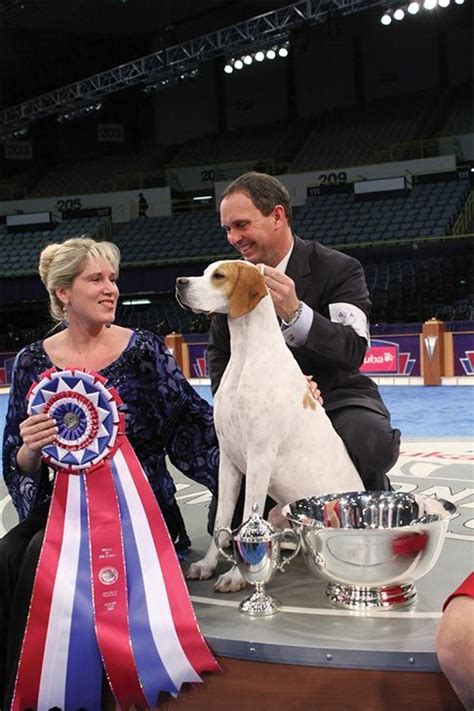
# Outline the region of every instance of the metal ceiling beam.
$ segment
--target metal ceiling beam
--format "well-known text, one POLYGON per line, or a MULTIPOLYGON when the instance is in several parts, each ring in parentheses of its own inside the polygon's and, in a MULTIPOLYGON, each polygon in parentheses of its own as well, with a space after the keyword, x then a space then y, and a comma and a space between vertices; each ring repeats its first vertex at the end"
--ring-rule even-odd
POLYGON ((223 55, 227 56, 247 50, 257 45, 263 48, 269 44, 288 38, 290 32, 305 25, 313 25, 323 21, 329 16, 350 14, 382 5, 389 7, 397 3, 390 0, 300 0, 282 8, 225 28, 179 45, 173 46, 68 85, 6 109, 0 112, 0 140, 10 137, 14 132, 24 128, 40 118, 62 114, 69 111, 80 113, 81 109, 102 99, 108 95, 133 86, 146 86, 154 82, 164 81, 190 72, 203 62, 223 55))

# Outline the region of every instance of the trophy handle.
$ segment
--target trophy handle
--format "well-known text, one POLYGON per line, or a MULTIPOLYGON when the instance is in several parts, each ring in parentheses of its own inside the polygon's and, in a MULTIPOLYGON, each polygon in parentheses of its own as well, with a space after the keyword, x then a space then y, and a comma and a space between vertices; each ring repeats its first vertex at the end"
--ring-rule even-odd
POLYGON ((232 540, 232 530, 227 527, 223 527, 215 530, 213 535, 214 541, 218 549, 220 554, 235 565, 237 565, 237 561, 236 561, 235 557, 225 551, 221 546, 219 542, 220 535, 225 532, 228 536, 230 541, 232 540))
POLYGON ((301 539, 300 534, 292 529, 287 528, 282 531, 280 535, 282 541, 286 538, 292 538, 296 545, 295 550, 286 556, 281 562, 276 565, 278 569, 283 572, 286 565, 299 553, 301 546, 301 539))

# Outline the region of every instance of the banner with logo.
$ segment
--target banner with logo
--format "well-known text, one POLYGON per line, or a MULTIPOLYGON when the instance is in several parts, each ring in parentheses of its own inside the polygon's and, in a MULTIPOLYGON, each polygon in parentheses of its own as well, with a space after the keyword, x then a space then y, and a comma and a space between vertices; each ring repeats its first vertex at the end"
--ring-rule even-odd
POLYGON ((390 340, 374 339, 371 340, 371 345, 367 350, 363 364, 360 369, 365 375, 382 376, 420 376, 420 360, 419 335, 401 335, 399 336, 390 336, 390 340))

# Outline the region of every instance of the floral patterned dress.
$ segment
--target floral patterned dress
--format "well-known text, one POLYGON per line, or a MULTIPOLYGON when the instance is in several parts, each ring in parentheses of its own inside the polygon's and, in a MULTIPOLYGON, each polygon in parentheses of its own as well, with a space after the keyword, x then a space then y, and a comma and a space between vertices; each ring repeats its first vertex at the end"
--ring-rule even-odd
MULTIPOLYGON (((138 457, 156 496, 177 549, 182 550, 190 545, 175 497, 176 487, 166 467, 165 455, 185 475, 207 487, 213 494, 217 490, 218 450, 211 406, 197 394, 184 377, 174 358, 161 339, 150 332, 138 330, 134 331, 127 347, 115 361, 100 372, 119 393, 125 405, 126 433, 138 457)), ((24 476, 17 469, 16 456, 21 443, 18 426, 26 417, 26 398, 32 384, 38 381, 42 372, 53 366, 40 340, 20 351, 15 360, 4 436, 3 457, 5 482, 21 520, 26 518, 34 509, 51 497, 51 475, 46 466, 36 476, 24 476)))

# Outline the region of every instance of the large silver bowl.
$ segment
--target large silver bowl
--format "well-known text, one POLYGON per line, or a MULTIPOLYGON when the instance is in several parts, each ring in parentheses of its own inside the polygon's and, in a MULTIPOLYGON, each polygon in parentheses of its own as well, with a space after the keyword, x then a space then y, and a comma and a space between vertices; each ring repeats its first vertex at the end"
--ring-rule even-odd
POLYGON ((443 545, 449 521, 453 516, 457 508, 449 502, 435 497, 393 492, 351 492, 306 498, 286 505, 282 513, 301 534, 304 559, 310 571, 329 580, 327 594, 334 605, 357 610, 372 608, 392 609, 413 604, 416 599, 416 590, 413 583, 430 571, 438 559, 443 545))

